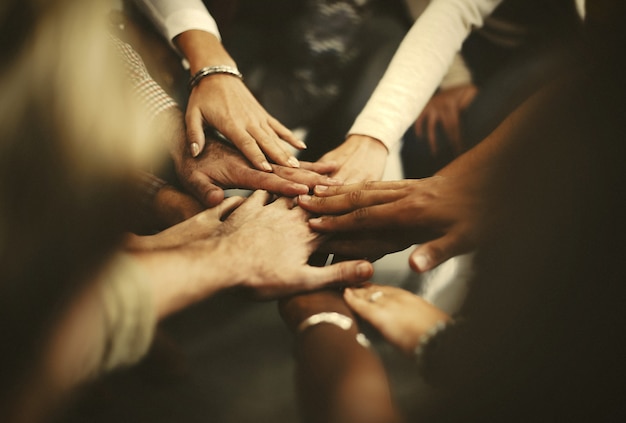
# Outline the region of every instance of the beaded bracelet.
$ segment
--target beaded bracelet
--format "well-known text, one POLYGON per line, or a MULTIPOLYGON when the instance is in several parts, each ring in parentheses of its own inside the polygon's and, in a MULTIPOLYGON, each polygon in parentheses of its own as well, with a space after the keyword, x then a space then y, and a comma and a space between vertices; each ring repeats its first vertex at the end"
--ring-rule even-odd
POLYGON ((188 86, 190 92, 203 78, 215 74, 227 74, 235 76, 242 80, 243 80, 243 76, 237 68, 225 65, 216 65, 202 68, 191 77, 188 86))

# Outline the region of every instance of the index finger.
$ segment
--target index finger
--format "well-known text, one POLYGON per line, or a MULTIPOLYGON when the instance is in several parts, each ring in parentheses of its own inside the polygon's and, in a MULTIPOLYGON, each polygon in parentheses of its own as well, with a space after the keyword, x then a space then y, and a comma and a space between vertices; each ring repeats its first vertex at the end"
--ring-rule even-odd
POLYGON ((362 191, 379 190, 387 190, 400 189, 408 186, 411 182, 404 180, 400 180, 398 181, 371 181, 352 184, 331 186, 315 186, 314 191, 316 196, 321 197, 327 197, 345 194, 355 191, 364 190, 362 191))
POLYGON ((361 208, 390 202, 395 200, 400 196, 397 190, 377 190, 373 191, 357 190, 348 193, 331 197, 318 197, 306 195, 302 195, 298 197, 298 204, 303 208, 311 212, 319 214, 344 214, 361 208))
POLYGON ((395 215, 398 209, 392 204, 381 204, 367 207, 357 208, 349 213, 336 216, 330 215, 326 215, 316 218, 310 219, 309 224, 314 231, 323 232, 345 232, 365 229, 370 230, 393 228, 400 226, 396 220, 395 215))

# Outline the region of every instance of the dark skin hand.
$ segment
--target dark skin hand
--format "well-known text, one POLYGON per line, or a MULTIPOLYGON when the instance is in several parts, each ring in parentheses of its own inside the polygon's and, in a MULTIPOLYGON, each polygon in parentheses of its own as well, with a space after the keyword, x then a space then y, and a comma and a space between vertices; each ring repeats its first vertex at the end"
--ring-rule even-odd
POLYGON ((324 233, 339 233, 326 242, 324 249, 353 257, 377 258, 387 253, 401 250, 413 244, 420 244, 410 256, 410 266, 417 272, 430 270, 453 256, 472 251, 487 231, 484 224, 491 221, 488 211, 492 209, 489 191, 478 173, 463 176, 439 175, 426 179, 382 182, 369 182, 338 187, 315 188, 315 196, 304 195, 299 197, 299 205, 310 212, 322 216, 309 220, 312 229, 324 233))

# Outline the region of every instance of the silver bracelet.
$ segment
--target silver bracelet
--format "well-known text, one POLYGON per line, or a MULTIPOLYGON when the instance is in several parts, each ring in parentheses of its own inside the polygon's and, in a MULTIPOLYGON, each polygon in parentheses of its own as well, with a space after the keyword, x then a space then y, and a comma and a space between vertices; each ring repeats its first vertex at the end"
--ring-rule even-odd
POLYGON ((332 324, 344 330, 348 330, 352 327, 353 321, 350 317, 344 315, 336 312, 322 312, 310 316, 300 323, 297 328, 296 332, 299 334, 303 332, 307 329, 321 323, 327 323, 332 324))
POLYGON ((242 80, 243 80, 243 76, 237 68, 231 66, 225 65, 218 65, 214 66, 205 67, 196 72, 190 80, 188 86, 190 92, 203 78, 215 74, 227 74, 235 76, 242 80))
MULTIPOLYGON (((322 312, 310 316, 298 325, 296 332, 299 334, 311 327, 323 323, 327 323, 332 324, 346 331, 352 327, 353 321, 350 317, 344 315, 336 312, 322 312)), ((362 333, 357 333, 355 339, 358 344, 365 348, 369 349, 371 346, 369 339, 362 333)))

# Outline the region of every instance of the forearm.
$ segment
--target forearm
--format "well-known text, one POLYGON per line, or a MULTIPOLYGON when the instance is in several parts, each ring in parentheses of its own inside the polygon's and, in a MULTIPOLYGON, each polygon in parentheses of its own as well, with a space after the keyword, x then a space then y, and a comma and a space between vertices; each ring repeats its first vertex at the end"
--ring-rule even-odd
POLYGON ((162 319, 186 307, 211 296, 230 285, 227 273, 223 271, 224 267, 224 254, 221 247, 217 241, 206 241, 183 248, 148 251, 138 251, 132 252, 132 256, 136 261, 147 273, 152 293, 157 320, 162 319))
POLYGON ((416 119, 440 83, 454 56, 472 28, 482 26, 484 16, 488 15, 500 0, 460 0, 448 1, 434 1, 412 27, 402 42, 384 75, 366 106, 356 120, 350 132, 369 135, 384 142, 388 147, 392 147, 402 136, 406 130, 416 119))
MULTIPOLYGON (((318 324, 296 334, 294 351, 297 363, 296 380, 301 411, 305 422, 343 423, 395 422, 400 420, 392 403, 386 372, 377 356, 370 350, 357 342, 358 328, 355 321, 347 331, 332 324, 318 324)), ((315 293, 286 299, 281 302, 281 314, 289 327, 296 332, 298 324, 310 316, 322 312, 336 312, 354 319, 354 316, 337 291, 322 291, 315 293)))

